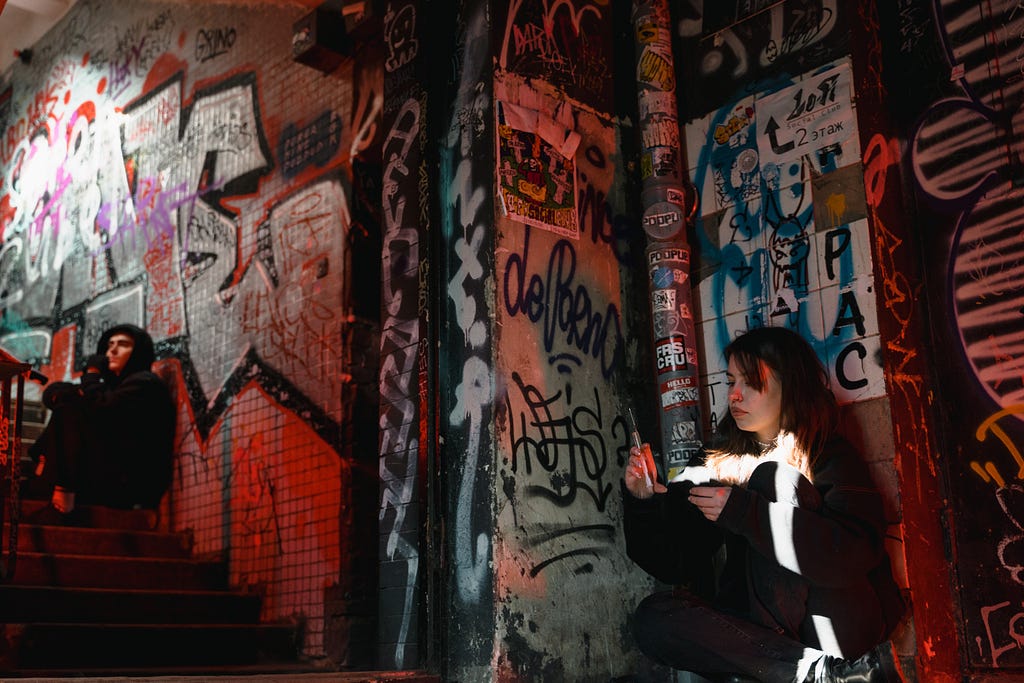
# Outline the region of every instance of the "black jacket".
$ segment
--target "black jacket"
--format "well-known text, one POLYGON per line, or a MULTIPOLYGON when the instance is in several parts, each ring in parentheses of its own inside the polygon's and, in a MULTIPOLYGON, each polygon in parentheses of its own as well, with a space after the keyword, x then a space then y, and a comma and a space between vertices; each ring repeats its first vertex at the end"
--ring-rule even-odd
POLYGON ((91 452, 87 455, 90 467, 100 472, 100 491, 88 492, 86 497, 109 505, 128 507, 137 504, 154 508, 170 484, 175 426, 175 410, 168 387, 150 368, 155 359, 153 341, 147 332, 133 325, 119 325, 105 331, 97 345, 95 361, 102 361, 102 372, 84 372, 80 384, 60 382, 49 385, 43 395, 44 404, 55 411, 66 405, 73 405, 87 412, 91 433, 87 443, 91 452), (117 333, 129 334, 134 340, 134 350, 119 376, 106 369, 105 352, 110 338, 117 333))
POLYGON ((687 499, 690 483, 669 484, 668 492, 641 501, 624 489, 624 522, 628 556, 661 582, 685 585, 720 606, 746 615, 753 620, 783 631, 808 645, 819 646, 811 616, 830 618, 843 653, 858 654, 885 639, 900 620, 906 607, 893 578, 884 543, 886 524, 882 501, 859 454, 844 440, 836 438, 828 443, 814 473, 814 486, 822 498, 816 510, 771 502, 757 492, 735 486, 717 522, 710 522, 687 499), (780 567, 774 556, 780 513, 790 526, 786 533, 799 567, 799 573, 780 567), (712 560, 725 548, 725 566, 715 571, 712 560), (783 505, 789 510, 771 510, 783 505))

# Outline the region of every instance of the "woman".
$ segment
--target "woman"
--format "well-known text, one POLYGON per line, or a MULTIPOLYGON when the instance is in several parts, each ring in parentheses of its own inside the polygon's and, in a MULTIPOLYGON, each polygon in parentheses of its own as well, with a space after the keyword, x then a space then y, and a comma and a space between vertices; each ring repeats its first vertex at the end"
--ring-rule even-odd
POLYGON ((37 521, 65 521, 63 515, 70 515, 81 502, 121 508, 142 507, 156 509, 170 482, 175 421, 175 411, 167 385, 150 369, 155 357, 153 342, 149 334, 137 326, 122 323, 109 329, 100 337, 95 354, 89 357, 80 383, 58 382, 49 385, 43 395, 43 402, 52 411, 48 424, 30 451, 36 462, 34 487, 48 491, 53 509, 43 508, 37 521))
POLYGON ((716 446, 707 452, 703 466, 688 467, 683 481, 648 484, 644 474, 656 472, 653 459, 634 447, 624 475, 625 528, 628 556, 657 579, 681 587, 646 598, 636 610, 634 630, 640 649, 656 662, 719 680, 811 683, 901 681, 891 644, 884 642, 905 611, 884 547, 885 521, 881 497, 871 482, 865 465, 851 445, 837 435, 837 406, 814 350, 797 334, 784 328, 757 328, 737 338, 726 349, 729 410, 719 422, 716 446), (712 566, 724 556, 724 567, 712 566))

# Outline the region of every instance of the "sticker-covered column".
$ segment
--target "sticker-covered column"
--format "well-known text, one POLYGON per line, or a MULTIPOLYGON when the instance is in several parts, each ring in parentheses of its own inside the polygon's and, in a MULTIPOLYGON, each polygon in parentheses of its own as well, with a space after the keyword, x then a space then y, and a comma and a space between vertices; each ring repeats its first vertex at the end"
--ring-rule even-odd
POLYGON ((690 282, 690 249, 687 239, 687 224, 696 212, 696 192, 683 173, 682 153, 676 109, 675 70, 671 46, 669 10, 665 0, 647 0, 633 4, 633 19, 636 41, 638 103, 640 119, 643 226, 647 239, 646 257, 651 299, 657 401, 665 468, 668 480, 680 473, 701 447, 702 431, 699 397, 699 379, 694 312, 690 282))

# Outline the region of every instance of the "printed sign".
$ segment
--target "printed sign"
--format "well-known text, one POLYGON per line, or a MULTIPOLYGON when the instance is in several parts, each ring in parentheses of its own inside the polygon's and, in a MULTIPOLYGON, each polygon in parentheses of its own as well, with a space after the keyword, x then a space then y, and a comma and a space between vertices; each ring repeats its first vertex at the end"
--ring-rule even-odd
POLYGON ((657 313, 660 312, 674 312, 676 307, 676 290, 672 289, 662 289, 652 292, 652 310, 657 313))
POLYGON ((699 394, 695 376, 683 376, 669 379, 661 384, 660 392, 662 408, 666 410, 687 406, 697 405, 699 398, 699 394))
POLYGON ((658 341, 655 346, 656 371, 660 374, 671 372, 683 371, 687 369, 687 358, 685 338, 676 336, 658 341))
POLYGON ((851 98, 851 71, 849 65, 845 63, 830 70, 808 77, 796 84, 756 100, 757 145, 762 166, 771 163, 780 164, 799 159, 804 155, 827 147, 840 145, 856 131, 851 98))

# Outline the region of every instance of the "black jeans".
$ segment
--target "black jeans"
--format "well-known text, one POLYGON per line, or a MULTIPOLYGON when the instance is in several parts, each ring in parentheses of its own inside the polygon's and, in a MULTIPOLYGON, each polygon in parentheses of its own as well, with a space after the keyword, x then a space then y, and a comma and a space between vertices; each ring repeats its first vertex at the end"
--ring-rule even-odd
POLYGON ((641 651, 652 660, 672 668, 698 673, 714 680, 722 675, 740 673, 768 683, 786 683, 799 680, 816 660, 824 654, 819 650, 808 648, 796 640, 769 628, 717 609, 695 597, 677 592, 665 592, 648 596, 637 608, 634 626, 634 635, 641 651))

